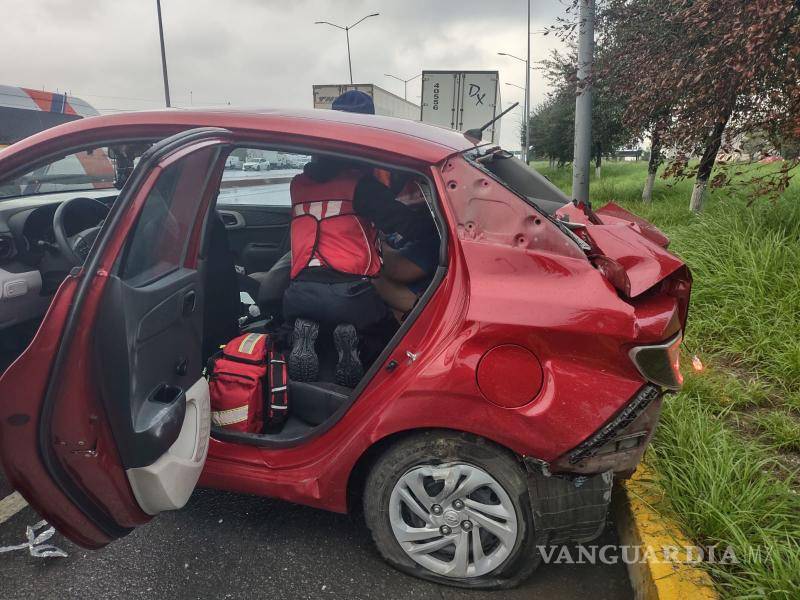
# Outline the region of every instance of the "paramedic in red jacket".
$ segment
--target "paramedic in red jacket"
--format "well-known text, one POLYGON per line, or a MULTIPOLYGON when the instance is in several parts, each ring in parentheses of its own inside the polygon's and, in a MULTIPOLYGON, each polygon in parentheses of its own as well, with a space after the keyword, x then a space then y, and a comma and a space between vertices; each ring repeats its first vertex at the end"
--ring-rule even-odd
MULTIPOLYGON (((283 312, 287 321, 294 320, 293 347, 288 360, 289 378, 299 381, 314 381, 318 377, 319 361, 314 347, 321 324, 334 328, 334 343, 339 357, 334 377, 338 384, 353 388, 363 376, 363 370, 358 351, 358 331, 377 323, 387 316, 387 308, 370 281, 379 274, 382 265, 378 229, 386 233, 398 233, 408 239, 434 234, 433 223, 423 222, 406 206, 395 200, 395 194, 375 177, 374 170, 359 166, 346 159, 316 155, 291 182, 292 217, 291 232, 291 282, 284 295, 283 312)), ((350 91, 336 99, 334 109, 374 113, 371 97, 362 92, 350 91)))

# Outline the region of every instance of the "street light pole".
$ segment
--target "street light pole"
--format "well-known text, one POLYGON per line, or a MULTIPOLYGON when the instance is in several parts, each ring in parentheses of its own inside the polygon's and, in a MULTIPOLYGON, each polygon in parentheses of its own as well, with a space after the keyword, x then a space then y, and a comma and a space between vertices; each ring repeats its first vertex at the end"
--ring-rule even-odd
POLYGON ((589 167, 591 156, 592 104, 592 67, 593 57, 595 4, 594 0, 580 0, 579 23, 579 38, 577 76, 575 122, 573 171, 572 184, 572 198, 580 203, 589 204, 589 167))
POLYGON ((525 100, 525 151, 524 153, 526 166, 529 164, 530 132, 530 114, 531 110, 530 105, 530 56, 531 52, 530 45, 530 0, 527 1, 527 48, 526 67, 525 100))
POLYGON ((353 24, 348 26, 343 26, 327 21, 318 21, 314 24, 326 24, 341 30, 344 30, 346 34, 347 45, 348 63, 350 80, 350 84, 353 85, 352 65, 350 48, 349 31, 366 19, 372 17, 379 16, 380 13, 373 13, 362 18, 353 24))
POLYGON ((346 28, 345 30, 347 42, 348 63, 349 71, 350 83, 353 84, 353 80, 352 67, 350 47, 349 32, 349 28, 346 28))
POLYGON ((498 55, 509 57, 524 63, 526 66, 526 79, 523 111, 525 116, 524 125, 524 142, 522 150, 522 156, 525 163, 528 164, 529 132, 530 125, 529 108, 529 102, 530 68, 529 56, 527 60, 511 54, 503 52, 498 52, 498 55))
MULTIPOLYGON (((523 105, 525 104, 524 97, 525 99, 525 93, 527 90, 527 88, 510 82, 505 82, 505 85, 519 89, 523 92, 523 105)), ((521 148, 520 156, 521 160, 526 160, 525 152, 525 148, 521 148)), ((527 125, 525 131, 525 135, 527 138, 527 125)), ((526 112, 523 106, 523 113, 526 112)), ((524 122, 520 124, 527 124, 527 122, 524 122)))
POLYGON ((160 0, 156 0, 160 42, 161 59, 162 63, 162 69, 164 88, 166 107, 170 107, 171 105, 168 79, 167 66, 165 54, 165 49, 162 19, 160 0))
POLYGON ((419 77, 423 74, 421 73, 410 78, 406 79, 401 78, 397 76, 390 74, 385 74, 386 78, 387 77, 393 78, 404 83, 404 99, 407 100, 407 83, 419 77))

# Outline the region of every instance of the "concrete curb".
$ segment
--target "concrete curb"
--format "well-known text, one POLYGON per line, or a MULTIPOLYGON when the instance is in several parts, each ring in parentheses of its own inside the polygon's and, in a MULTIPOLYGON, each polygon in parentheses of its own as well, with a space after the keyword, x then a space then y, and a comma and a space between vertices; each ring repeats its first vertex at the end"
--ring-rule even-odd
POLYGON ((653 486, 645 483, 652 479, 652 474, 641 465, 632 479, 619 484, 619 493, 615 495, 612 508, 614 512, 620 539, 622 545, 640 548, 641 560, 626 562, 635 598, 641 600, 719 600, 708 573, 687 560, 685 548, 694 546, 673 522, 665 519, 652 507, 660 498, 653 486))

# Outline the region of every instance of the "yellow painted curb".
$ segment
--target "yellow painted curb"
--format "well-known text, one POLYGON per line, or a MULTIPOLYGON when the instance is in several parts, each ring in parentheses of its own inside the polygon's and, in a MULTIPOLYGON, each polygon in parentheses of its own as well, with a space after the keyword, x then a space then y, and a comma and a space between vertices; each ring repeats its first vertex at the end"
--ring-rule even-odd
POLYGON ((633 478, 620 484, 619 489, 620 493, 615 495, 613 508, 622 545, 640 548, 641 560, 626 562, 636 600, 717 600, 718 596, 708 574, 689 560, 686 549, 695 547, 672 521, 666 520, 653 507, 660 498, 656 486, 645 484, 653 478, 645 467, 640 466, 633 478))

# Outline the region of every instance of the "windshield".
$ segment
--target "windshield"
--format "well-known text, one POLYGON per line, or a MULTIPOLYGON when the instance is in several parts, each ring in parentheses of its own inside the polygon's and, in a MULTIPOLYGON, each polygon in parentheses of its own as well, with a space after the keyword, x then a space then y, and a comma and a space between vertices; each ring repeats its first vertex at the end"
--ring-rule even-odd
POLYGON ((95 148, 93 149, 71 154, 39 167, 18 177, 0 182, 0 199, 64 191, 83 191, 114 188, 116 176, 115 162, 110 157, 106 148, 95 148))
POLYGON ((137 164, 141 156, 153 142, 136 140, 107 146, 89 148, 65 155, 38 166, 23 175, 0 181, 0 200, 47 193, 85 191, 121 188, 137 164))

